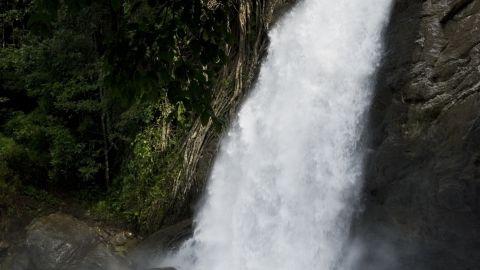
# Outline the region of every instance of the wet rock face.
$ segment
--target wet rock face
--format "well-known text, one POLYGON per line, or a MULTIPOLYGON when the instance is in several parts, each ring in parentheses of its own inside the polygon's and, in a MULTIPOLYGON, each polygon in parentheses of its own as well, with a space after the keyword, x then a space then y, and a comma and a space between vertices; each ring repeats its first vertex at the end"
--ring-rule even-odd
POLYGON ((23 246, 16 249, 5 261, 0 267, 0 269, 31 270, 58 270, 62 269, 83 270, 127 270, 128 265, 127 261, 113 251, 107 241, 101 237, 100 233, 85 223, 67 215, 59 214, 54 214, 34 220, 28 227, 25 242, 23 246))
POLYGON ((379 77, 376 96, 371 113, 372 154, 367 166, 365 191, 367 199, 362 228, 367 231, 388 231, 400 248, 398 255, 404 266, 410 264, 408 269, 478 269, 480 262, 480 0, 396 0, 391 22, 386 32, 386 55, 379 77), (414 248, 415 256, 404 250, 414 248))

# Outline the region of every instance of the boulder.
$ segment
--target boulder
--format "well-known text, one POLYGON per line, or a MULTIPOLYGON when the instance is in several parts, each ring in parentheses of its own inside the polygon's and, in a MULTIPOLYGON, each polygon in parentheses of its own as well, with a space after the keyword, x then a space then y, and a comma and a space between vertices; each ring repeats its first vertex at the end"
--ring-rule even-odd
POLYGON ((88 253, 98 245, 99 240, 94 230, 84 223, 66 215, 58 214, 53 214, 48 216, 37 219, 27 228, 26 247, 27 252, 34 258, 33 265, 38 269, 61 269, 68 266, 71 267, 78 264, 88 253))
POLYGON ((96 230, 85 223, 73 217, 62 214, 52 214, 50 215, 36 219, 26 228, 26 238, 24 244, 20 247, 7 258, 0 269, 33 270, 123 270, 129 269, 129 263, 125 259, 114 252, 108 242, 100 236, 99 230, 96 230))

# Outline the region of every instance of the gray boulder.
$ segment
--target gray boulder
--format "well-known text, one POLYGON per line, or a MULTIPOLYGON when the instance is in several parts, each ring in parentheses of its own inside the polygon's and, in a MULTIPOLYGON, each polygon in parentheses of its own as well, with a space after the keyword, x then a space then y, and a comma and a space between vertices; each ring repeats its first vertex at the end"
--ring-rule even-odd
POLYGON ((100 236, 100 230, 96 230, 80 220, 64 214, 52 214, 50 215, 36 219, 26 228, 26 238, 24 244, 20 247, 7 258, 0 269, 33 270, 129 270, 129 264, 125 259, 114 252, 108 242, 100 236))
POLYGON ((79 263, 90 251, 94 249, 99 242, 97 235, 88 225, 69 216, 60 214, 53 214, 48 216, 40 218, 34 221, 27 229, 26 246, 26 250, 30 256, 36 269, 63 269, 68 266, 71 267, 79 263))

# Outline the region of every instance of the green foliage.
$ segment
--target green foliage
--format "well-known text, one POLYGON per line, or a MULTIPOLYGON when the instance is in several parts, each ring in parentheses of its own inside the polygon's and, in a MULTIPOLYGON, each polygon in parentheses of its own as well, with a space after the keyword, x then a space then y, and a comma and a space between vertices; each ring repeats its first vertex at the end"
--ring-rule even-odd
POLYGON ((39 192, 72 194, 83 200, 99 201, 93 211, 97 217, 109 220, 120 220, 140 230, 150 230, 162 222, 165 206, 169 204, 171 186, 180 169, 182 148, 181 142, 193 122, 199 118, 205 123, 215 118, 211 107, 213 86, 218 73, 226 62, 232 43, 231 18, 236 9, 230 1, 226 1, 215 8, 207 7, 203 0, 169 0, 161 1, 139 0, 39 0, 31 1, 7 0, 0 3, 1 46, 0 51, 0 186, 5 198, 9 195, 33 197, 38 195, 25 191, 27 186, 39 192))
MULTIPOLYGON (((43 186, 52 184, 65 187, 69 186, 76 188, 77 186, 75 182, 71 183, 77 179, 83 179, 88 180, 89 178, 85 171, 88 166, 95 166, 93 157, 89 152, 86 144, 78 141, 71 132, 71 131, 61 124, 58 119, 34 112, 27 114, 19 113, 6 124, 5 129, 10 139, 17 144, 18 153, 22 153, 22 163, 28 163, 23 167, 13 170, 21 173, 21 180, 26 183, 30 183, 43 186)), ((11 164, 19 164, 13 158, 11 164)), ((4 156, 5 159, 12 159, 8 156, 4 156)))
POLYGON ((172 130, 167 121, 175 106, 162 102, 158 104, 149 106, 145 111, 147 115, 155 115, 157 111, 163 114, 159 117, 155 118, 155 122, 151 124, 134 138, 132 145, 132 150, 121 171, 115 180, 115 187, 106 200, 101 201, 94 206, 91 212, 97 217, 117 223, 129 224, 133 229, 143 232, 149 232, 159 227, 163 220, 171 195, 170 193, 172 182, 180 174, 181 158, 181 140, 186 129, 181 129, 172 130))
POLYGON ((200 0, 192 1, 162 1, 130 0, 124 2, 124 8, 122 16, 117 25, 118 31, 105 52, 107 68, 106 81, 112 85, 114 89, 120 88, 122 94, 135 95, 145 98, 151 98, 166 93, 169 100, 174 104, 181 102, 186 109, 204 117, 212 115, 210 104, 212 80, 225 61, 227 56, 226 45, 230 39, 228 18, 231 4, 226 3, 224 8, 208 9, 200 0))
POLYGON ((21 220, 25 218, 47 213, 58 207, 60 203, 59 199, 47 192, 29 185, 22 185, 22 182, 29 177, 38 177, 40 174, 35 174, 36 168, 36 164, 31 162, 28 158, 28 149, 17 143, 12 139, 7 137, 0 133, 0 237, 4 238, 10 228, 17 231, 18 221, 11 224, 10 220, 13 219, 21 220))
MULTIPOLYGON (((25 164, 26 152, 24 148, 19 145, 12 139, 0 134, 0 185, 2 186, 2 190, 7 190, 7 180, 10 180, 10 182, 18 182, 21 175, 16 174, 16 171, 21 172, 25 172, 27 168, 28 164, 25 164)), ((7 196, 4 193, 3 196, 7 196)))
POLYGON ((0 21, 1 29, 0 27, 1 35, 1 46, 5 47, 8 45, 18 46, 22 42, 25 35, 26 29, 26 14, 28 11, 29 1, 15 0, 4 0, 0 2, 0 21))
POLYGON ((5 94, 20 93, 36 102, 36 107, 31 111, 10 112, 10 116, 4 125, 4 132, 17 143, 23 146, 26 150, 27 161, 33 164, 38 170, 31 170, 30 175, 22 175, 22 181, 42 186, 53 185, 58 186, 76 188, 75 179, 94 179, 94 173, 98 174, 101 161, 100 147, 103 143, 91 133, 101 133, 95 120, 103 109, 98 80, 98 70, 93 47, 83 35, 69 30, 61 30, 50 38, 31 44, 26 44, 18 49, 7 49, 1 50, 6 60, 0 68, 16 75, 7 78, 16 82, 5 94))

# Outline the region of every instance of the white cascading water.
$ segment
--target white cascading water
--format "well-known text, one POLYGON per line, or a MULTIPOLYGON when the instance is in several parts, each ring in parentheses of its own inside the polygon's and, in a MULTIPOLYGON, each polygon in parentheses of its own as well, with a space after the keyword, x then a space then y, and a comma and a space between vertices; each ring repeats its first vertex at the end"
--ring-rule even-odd
POLYGON ((373 78, 381 56, 381 33, 389 15, 391 0, 304 0, 282 19, 270 33, 271 42, 266 61, 262 66, 257 84, 241 109, 235 122, 223 141, 210 178, 204 204, 197 216, 194 236, 184 244, 180 250, 163 261, 162 265, 173 266, 180 270, 325 270, 338 268, 347 240, 356 197, 361 185, 363 154, 359 141, 365 113, 370 103, 373 78))

